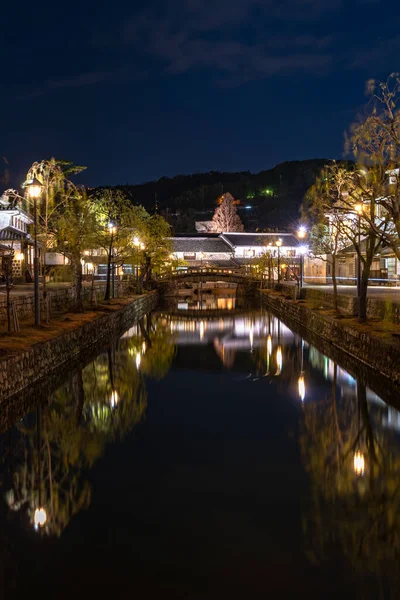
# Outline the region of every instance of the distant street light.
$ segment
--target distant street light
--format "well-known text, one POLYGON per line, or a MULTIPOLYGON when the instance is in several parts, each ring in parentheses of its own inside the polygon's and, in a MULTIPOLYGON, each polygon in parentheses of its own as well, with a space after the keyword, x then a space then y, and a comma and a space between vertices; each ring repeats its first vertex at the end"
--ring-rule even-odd
POLYGON ((275 242, 278 249, 278 284, 280 281, 280 249, 282 245, 282 241, 280 238, 275 242))
POLYGON ((363 475, 365 471, 365 459, 363 453, 357 450, 354 454, 353 465, 355 473, 359 476, 363 475))
MULTIPOLYGON (((300 290, 303 286, 304 278, 304 255, 307 251, 308 250, 306 246, 301 246, 299 247, 300 259, 300 277, 299 284, 300 290)), ((298 229, 297 234, 298 239, 303 240, 307 235, 307 231, 305 227, 301 225, 298 229)))
POLYGON ((133 243, 136 249, 135 267, 136 275, 136 293, 138 293, 139 281, 139 251, 140 241, 138 237, 134 237, 133 243))
POLYGON ((116 230, 115 225, 110 221, 107 226, 110 234, 110 240, 108 257, 107 272, 106 286, 105 295, 105 300, 110 300, 111 282, 111 265, 113 253, 113 245, 114 237, 116 230))
POLYGON ((24 184, 27 189, 28 195, 33 200, 34 220, 34 297, 35 319, 35 326, 40 326, 40 310, 39 287, 39 257, 38 252, 37 229, 37 199, 40 197, 43 187, 41 183, 36 177, 24 184))
POLYGON ((36 508, 34 512, 34 526, 35 530, 38 530, 39 528, 44 526, 47 520, 47 515, 46 510, 42 507, 38 508, 36 508))

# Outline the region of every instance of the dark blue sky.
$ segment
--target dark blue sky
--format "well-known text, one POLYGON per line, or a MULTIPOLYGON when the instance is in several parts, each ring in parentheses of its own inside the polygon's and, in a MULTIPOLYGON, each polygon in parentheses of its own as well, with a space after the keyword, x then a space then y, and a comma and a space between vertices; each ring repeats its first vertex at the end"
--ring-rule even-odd
POLYGON ((7 158, 13 184, 19 184, 31 162, 52 156, 69 159, 88 168, 81 180, 89 185, 141 182, 167 175, 213 170, 262 170, 285 160, 343 156, 343 134, 365 102, 364 88, 367 78, 386 78, 389 73, 400 69, 400 12, 397 2, 374 0, 186 0, 131 2, 85 2, 80 4, 15 2, 2 6, 0 26, 3 54, 1 84, 1 154, 7 158))

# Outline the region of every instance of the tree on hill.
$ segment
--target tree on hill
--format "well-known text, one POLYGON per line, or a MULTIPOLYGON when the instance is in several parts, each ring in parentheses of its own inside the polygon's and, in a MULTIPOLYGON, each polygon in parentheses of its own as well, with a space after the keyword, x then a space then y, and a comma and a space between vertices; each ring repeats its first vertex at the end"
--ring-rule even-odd
POLYGON ((235 201, 233 197, 230 193, 225 193, 222 197, 221 201, 215 210, 212 220, 216 232, 239 232, 244 231, 244 226, 237 212, 235 205, 234 206, 235 201))

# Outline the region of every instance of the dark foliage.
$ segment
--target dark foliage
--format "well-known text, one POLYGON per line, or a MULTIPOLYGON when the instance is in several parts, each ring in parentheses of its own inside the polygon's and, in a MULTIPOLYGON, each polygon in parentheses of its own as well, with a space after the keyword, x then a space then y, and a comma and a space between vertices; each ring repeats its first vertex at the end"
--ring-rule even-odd
POLYGON ((240 199, 239 214, 248 230, 276 227, 283 229, 292 229, 299 217, 298 212, 306 192, 328 161, 327 159, 312 159, 310 160, 284 162, 271 169, 254 174, 248 171, 232 173, 215 171, 190 175, 178 175, 172 178, 164 177, 159 180, 138 185, 118 185, 134 203, 141 204, 150 212, 157 210, 167 219, 176 232, 193 232, 195 221, 211 220, 216 204, 216 199, 228 191, 236 198, 240 199))

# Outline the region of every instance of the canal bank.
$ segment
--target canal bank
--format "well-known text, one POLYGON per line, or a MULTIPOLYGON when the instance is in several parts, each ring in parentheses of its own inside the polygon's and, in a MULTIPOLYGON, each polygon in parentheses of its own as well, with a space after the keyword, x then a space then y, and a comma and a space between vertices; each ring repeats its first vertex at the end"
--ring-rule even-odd
POLYGON ((155 291, 150 293, 132 298, 121 299, 116 303, 99 307, 99 311, 85 314, 88 320, 83 323, 78 319, 75 323, 71 315, 67 330, 60 331, 56 326, 53 331, 45 332, 48 338, 30 345, 22 339, 16 346, 14 351, 9 351, 0 361, 0 403, 10 396, 14 395, 43 378, 49 376, 52 371, 75 360, 90 348, 116 334, 120 334, 157 304, 158 295, 155 291), (21 346, 25 343, 25 349, 21 346))
MULTIPOLYGON (((270 290, 264 290, 261 294, 261 302, 270 309, 290 327, 301 328, 312 336, 311 342, 316 345, 328 354, 330 349, 338 356, 346 355, 346 363, 353 364, 357 362, 377 374, 382 375, 393 383, 400 384, 400 343, 398 338, 393 335, 391 340, 387 335, 379 335, 379 332, 374 333, 370 326, 356 323, 354 319, 336 319, 326 311, 322 312, 305 306, 303 302, 286 298, 277 293, 270 290)), ((385 387, 385 379, 381 383, 385 387)))

